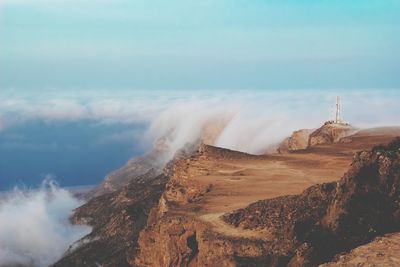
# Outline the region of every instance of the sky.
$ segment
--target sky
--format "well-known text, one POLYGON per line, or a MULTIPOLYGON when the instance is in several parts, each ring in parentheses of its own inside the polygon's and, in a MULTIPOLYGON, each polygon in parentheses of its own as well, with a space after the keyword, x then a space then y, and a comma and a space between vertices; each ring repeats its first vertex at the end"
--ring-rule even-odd
POLYGON ((298 128, 314 128, 329 119, 336 96, 342 95, 344 119, 359 128, 399 124, 400 78, 400 0, 289 0, 285 1, 271 0, 201 0, 166 0, 0 0, 0 191, 7 190, 16 184, 39 185, 45 176, 51 175, 63 186, 88 185, 98 184, 109 172, 121 166, 130 158, 148 152, 157 138, 169 135, 170 157, 179 148, 199 137, 202 127, 217 119, 230 120, 216 144, 225 147, 251 153, 261 153, 270 145, 278 142, 298 128))
POLYGON ((394 0, 295 0, 282 1, 274 0, 234 1, 226 0, 180 1, 114 0, 0 0, 0 89, 34 90, 47 89, 60 91, 93 88, 186 90, 195 89, 256 89, 265 90, 288 89, 331 89, 398 88, 400 84, 400 52, 400 1, 394 0))

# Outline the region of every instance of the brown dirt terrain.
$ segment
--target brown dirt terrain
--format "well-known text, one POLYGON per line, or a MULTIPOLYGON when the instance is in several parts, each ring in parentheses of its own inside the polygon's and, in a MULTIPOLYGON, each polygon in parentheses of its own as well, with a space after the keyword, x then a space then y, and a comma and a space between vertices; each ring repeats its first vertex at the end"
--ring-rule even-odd
MULTIPOLYGON (((153 215, 146 228, 141 233, 139 239, 139 255, 129 263, 141 266, 285 266, 293 253, 298 253, 298 257, 292 261, 292 266, 310 266, 303 262, 302 253, 308 253, 308 246, 297 248, 296 252, 290 251, 297 244, 295 239, 285 240, 275 234, 285 229, 285 220, 290 221, 291 215, 278 210, 286 207, 301 217, 298 213, 298 204, 304 209, 305 214, 309 209, 316 210, 310 217, 321 218, 321 212, 332 200, 332 192, 336 187, 336 183, 331 183, 326 186, 311 188, 302 195, 286 197, 271 201, 271 212, 286 214, 281 223, 283 228, 272 234, 267 227, 245 227, 239 227, 221 218, 221 214, 226 214, 260 200, 274 198, 279 196, 300 194, 304 190, 312 185, 339 180, 349 168, 356 151, 368 150, 377 145, 390 143, 395 136, 400 136, 400 128, 385 128, 380 130, 375 129, 356 134, 336 143, 318 145, 307 149, 285 154, 280 154, 256 156, 209 146, 203 146, 198 153, 191 157, 174 163, 168 175, 170 179, 162 196, 158 207, 152 210, 153 215), (271 255, 272 249, 278 256, 271 255)), ((249 211, 248 218, 260 216, 257 206, 253 211, 249 211)), ((294 231, 288 227, 287 231, 294 231)), ((236 220, 235 215, 231 219, 236 220)))
MULTIPOLYGON (((338 181, 350 167, 351 162, 358 159, 357 151, 368 150, 377 145, 390 143, 393 138, 400 135, 400 126, 360 131, 335 143, 317 145, 309 148, 288 153, 256 156, 206 145, 201 146, 198 152, 181 155, 167 165, 164 170, 163 179, 143 177, 133 179, 131 183, 112 193, 95 197, 75 212, 73 219, 79 223, 89 222, 94 228, 93 232, 82 240, 86 243, 65 255, 55 266, 113 266, 117 263, 122 266, 285 266, 291 261, 292 266, 312 266, 305 261, 313 252, 307 240, 315 234, 320 238, 319 228, 314 232, 306 230, 314 227, 310 222, 317 222, 330 211, 326 224, 340 232, 342 228, 340 218, 335 216, 341 213, 343 206, 329 206, 339 185, 338 181), (298 231, 306 233, 298 237, 298 231), (305 218, 310 221, 298 221, 305 218), (323 185, 315 185, 330 182, 323 185)), ((352 238, 361 244, 364 240, 359 240, 360 234, 352 238)), ((339 244, 343 240, 330 238, 339 244)))
MULTIPOLYGON (((376 145, 390 142, 396 134, 400 137, 400 128, 382 128, 381 130, 375 129, 351 136, 344 142, 316 146, 306 150, 280 155, 280 154, 261 156, 248 155, 248 154, 211 147, 206 147, 202 156, 195 160, 190 161, 189 173, 193 172, 195 174, 189 178, 205 186, 212 185, 212 190, 204 196, 201 202, 196 203, 196 215, 206 222, 210 222, 216 231, 227 234, 236 231, 231 229, 220 220, 218 215, 246 206, 258 200, 287 195, 298 194, 311 185, 335 181, 341 178, 348 168, 353 158, 353 154, 357 151, 369 149, 376 145)), ((194 207, 188 206, 180 209, 190 211, 194 207)))

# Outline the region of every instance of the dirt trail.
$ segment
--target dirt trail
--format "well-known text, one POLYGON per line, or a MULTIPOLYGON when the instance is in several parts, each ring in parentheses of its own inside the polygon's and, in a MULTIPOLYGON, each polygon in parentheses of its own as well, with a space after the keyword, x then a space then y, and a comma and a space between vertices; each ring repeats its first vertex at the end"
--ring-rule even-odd
POLYGON ((317 146, 311 149, 288 154, 279 154, 268 156, 249 156, 235 152, 231 157, 225 155, 230 152, 224 151, 224 156, 219 155, 217 149, 198 160, 191 168, 196 168, 207 171, 207 175, 199 175, 190 178, 200 183, 212 184, 212 190, 204 198, 198 206, 197 216, 212 227, 217 232, 230 236, 251 238, 263 236, 267 237, 269 233, 264 233, 232 227, 224 223, 219 217, 223 214, 246 206, 259 200, 285 195, 298 194, 311 185, 339 180, 347 170, 352 160, 354 152, 364 149, 368 149, 377 144, 386 143, 392 140, 392 136, 371 135, 366 136, 358 136, 349 142, 329 145, 317 146))
POLYGON ((251 239, 253 238, 258 240, 263 239, 267 240, 270 235, 271 234, 264 230, 252 230, 240 229, 226 223, 221 220, 220 217, 225 213, 223 212, 219 213, 210 213, 199 216, 199 218, 206 222, 210 224, 216 232, 229 236, 236 237, 241 237, 251 239))

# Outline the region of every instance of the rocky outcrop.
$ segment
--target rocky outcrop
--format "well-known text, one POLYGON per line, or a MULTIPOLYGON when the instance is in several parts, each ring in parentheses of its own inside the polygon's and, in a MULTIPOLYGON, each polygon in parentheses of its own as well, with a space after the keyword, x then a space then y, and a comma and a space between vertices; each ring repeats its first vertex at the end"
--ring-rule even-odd
MULTIPOLYGON (((177 154, 175 160, 167 165, 162 175, 151 178, 135 179, 122 189, 94 198, 76 211, 73 218, 74 222, 92 225, 92 233, 73 246, 55 266, 265 266, 313 266, 330 261, 334 256, 371 241, 375 237, 386 233, 400 230, 400 139, 386 146, 380 146, 357 153, 349 170, 340 181, 311 186, 300 194, 279 197, 255 202, 247 207, 224 214, 204 211, 210 208, 209 202, 219 187, 236 182, 243 175, 243 179, 252 172, 243 162, 249 162, 254 165, 256 160, 261 160, 262 164, 279 159, 273 156, 255 156, 205 145, 196 148, 191 146, 177 154), (213 169, 207 168, 205 162, 212 162, 213 169), (218 184, 214 177, 227 181, 218 184), (236 171, 237 163, 241 169, 236 171), (221 176, 212 176, 217 172, 221 176)), ((230 195, 230 191, 218 191, 230 195)), ((217 198, 226 197, 218 194, 217 198)), ((288 158, 288 154, 280 157, 288 158)))
POLYGON ((313 130, 307 129, 300 129, 302 130, 294 131, 291 136, 287 138, 282 142, 278 148, 278 151, 282 153, 290 151, 302 150, 307 148, 309 144, 309 137, 313 130))
POLYGON ((288 266, 311 266, 328 261, 336 254, 350 249, 370 241, 376 236, 395 231, 400 231, 400 138, 386 146, 379 146, 370 151, 364 151, 357 153, 350 169, 339 182, 313 186, 305 191, 301 195, 281 197, 257 202, 244 209, 224 215, 223 219, 229 224, 246 229, 268 229, 272 234, 270 257, 278 259, 284 257, 288 266))
POLYGON ((340 124, 336 123, 326 122, 323 126, 315 130, 307 129, 303 129, 293 132, 291 136, 287 138, 279 145, 277 150, 279 153, 283 153, 306 149, 317 145, 328 144, 336 143, 340 141, 344 138, 356 132, 355 128, 348 124, 340 124))
POLYGON ((400 244, 400 233, 395 233, 393 234, 388 234, 382 237, 378 237, 374 239, 374 241, 356 248, 349 253, 337 255, 332 262, 321 265, 319 267, 342 267, 365 266, 369 266, 392 267, 400 265, 400 256, 399 252, 400 244))
POLYGON ((231 267, 236 266, 267 266, 272 262, 260 239, 234 238, 225 236, 211 230, 208 225, 194 216, 175 214, 166 214, 150 225, 141 233, 138 244, 140 252, 138 256, 131 264, 141 266, 227 266, 231 267))
POLYGON ((214 119, 205 124, 201 131, 200 136, 198 140, 184 146, 177 151, 174 151, 170 146, 169 134, 173 135, 174 131, 156 140, 152 151, 142 156, 132 158, 123 166, 107 175, 102 183, 94 189, 84 195, 87 200, 88 199, 104 194, 113 192, 125 186, 134 180, 141 180, 159 175, 163 172, 164 167, 170 159, 171 152, 174 160, 182 154, 189 154, 196 150, 200 143, 210 144, 214 144, 226 125, 230 118, 229 118, 214 119))
POLYGON ((213 193, 213 185, 199 182, 191 178, 209 174, 207 169, 193 168, 197 163, 199 159, 212 158, 216 160, 231 158, 238 159, 251 157, 255 156, 210 146, 202 145, 196 154, 170 164, 166 169, 169 179, 164 192, 160 199, 158 207, 153 208, 146 227, 140 234, 138 242, 138 255, 130 264, 140 266, 246 266, 247 257, 256 257, 260 263, 265 260, 265 252, 258 239, 234 238, 223 235, 212 230, 209 224, 199 218, 197 214, 206 194, 213 193))
POLYGON ((136 157, 130 160, 122 167, 114 171, 108 175, 100 185, 91 191, 87 194, 87 198, 95 197, 104 194, 110 193, 120 189, 128 184, 132 181, 137 180, 143 180, 162 174, 162 164, 159 159, 157 150, 145 155, 140 157, 136 157))
POLYGON ((345 124, 325 123, 324 125, 310 134, 309 138, 309 142, 308 146, 313 146, 321 144, 326 144, 335 143, 339 141, 341 139, 354 133, 355 133, 356 129, 351 126, 352 125, 345 124))
MULTIPOLYGON (((71 246, 62 258, 54 266, 66 267, 75 266, 132 266, 132 261, 135 257, 137 252, 137 241, 140 233, 145 227, 148 220, 151 221, 155 218, 153 210, 160 202, 161 196, 165 191, 167 182, 171 183, 171 179, 167 176, 171 174, 171 170, 181 158, 186 159, 198 149, 199 145, 187 145, 176 153, 175 159, 168 163, 160 174, 152 168, 143 175, 133 176, 128 169, 124 181, 126 185, 119 184, 111 193, 102 193, 97 196, 93 197, 85 204, 74 211, 71 221, 76 224, 85 224, 93 227, 92 232, 71 246)), ((153 163, 144 163, 145 159, 149 160, 150 155, 139 158, 128 164, 133 168, 133 173, 144 170, 148 167, 154 166, 153 163)), ((118 183, 120 178, 116 175, 118 183)))
POLYGON ((130 266, 128 262, 130 258, 134 257, 136 253, 136 244, 140 231, 145 227, 150 210, 156 206, 163 191, 167 178, 163 175, 159 175, 155 177, 131 181, 128 185, 117 191, 92 198, 89 202, 77 209, 71 219, 76 224, 87 224, 93 227, 92 232, 70 247, 61 260, 53 265, 58 267, 85 266, 130 266))
POLYGON ((356 244, 364 243, 377 235, 400 229, 400 139, 398 139, 387 146, 378 146, 369 151, 363 151, 356 154, 351 168, 340 181, 335 192, 334 198, 327 211, 326 215, 321 221, 322 225, 331 231, 334 236, 339 237, 337 241, 340 246, 350 247, 356 244))

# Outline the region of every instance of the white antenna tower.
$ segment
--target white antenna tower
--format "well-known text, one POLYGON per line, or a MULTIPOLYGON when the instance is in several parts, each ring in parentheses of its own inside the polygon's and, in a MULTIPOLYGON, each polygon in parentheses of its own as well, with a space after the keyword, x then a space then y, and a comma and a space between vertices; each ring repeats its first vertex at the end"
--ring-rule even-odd
POLYGON ((341 97, 337 96, 336 101, 336 108, 335 119, 335 123, 342 123, 341 114, 341 107, 340 98, 341 97))

